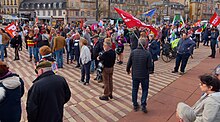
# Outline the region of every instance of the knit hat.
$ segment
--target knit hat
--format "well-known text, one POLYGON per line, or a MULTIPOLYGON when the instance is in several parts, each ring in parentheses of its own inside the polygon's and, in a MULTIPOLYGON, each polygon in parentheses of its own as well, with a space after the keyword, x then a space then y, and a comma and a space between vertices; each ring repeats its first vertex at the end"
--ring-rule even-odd
POLYGON ((47 46, 42 46, 39 50, 39 52, 42 56, 47 55, 51 53, 52 53, 51 48, 47 46))
POLYGON ((5 76, 9 71, 9 68, 4 62, 0 61, 0 77, 1 77, 5 76))
POLYGON ((181 102, 179 103, 178 103, 176 111, 177 111, 177 113, 181 119, 183 119, 184 122, 194 122, 196 118, 196 116, 192 108, 186 104, 181 102))
POLYGON ((35 73, 38 74, 38 69, 42 68, 51 67, 52 66, 51 62, 43 60, 42 61, 41 60, 37 66, 36 65, 35 73))

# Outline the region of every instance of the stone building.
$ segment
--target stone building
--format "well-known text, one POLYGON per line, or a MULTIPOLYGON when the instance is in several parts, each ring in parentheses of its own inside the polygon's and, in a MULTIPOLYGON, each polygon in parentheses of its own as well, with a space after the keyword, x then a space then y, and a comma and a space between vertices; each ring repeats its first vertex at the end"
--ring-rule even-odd
POLYGON ((66 4, 66 0, 23 0, 20 5, 19 8, 19 13, 21 17, 28 18, 31 20, 35 20, 36 17, 38 17, 38 20, 40 21, 49 22, 47 23, 54 21, 57 23, 59 22, 62 23, 67 23, 67 17, 66 4))

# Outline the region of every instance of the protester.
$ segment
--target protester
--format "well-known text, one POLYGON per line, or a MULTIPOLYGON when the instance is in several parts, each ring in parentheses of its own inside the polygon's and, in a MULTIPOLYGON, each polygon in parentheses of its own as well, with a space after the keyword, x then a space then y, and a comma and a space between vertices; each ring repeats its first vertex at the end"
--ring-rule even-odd
POLYGON ((34 31, 33 30, 29 30, 29 34, 26 36, 28 49, 29 53, 29 58, 28 62, 31 62, 32 60, 32 56, 34 53, 34 44, 33 40, 34 36, 34 31))
POLYGON ((104 53, 96 58, 99 59, 97 60, 102 61, 102 62, 104 66, 103 70, 103 74, 104 90, 104 95, 98 98, 101 100, 105 100, 108 101, 108 100, 113 98, 112 91, 113 93, 113 74, 114 66, 116 58, 116 55, 114 50, 112 50, 112 43, 110 38, 106 38, 104 41, 103 45, 104 51, 104 53))
POLYGON ((35 63, 39 61, 39 48, 44 45, 41 45, 42 40, 42 36, 39 32, 39 28, 34 28, 34 32, 35 36, 34 35, 33 42, 35 43, 34 48, 34 53, 35 63))
POLYGON ((183 75, 185 73, 185 69, 189 58, 195 45, 195 42, 188 38, 187 36, 187 32, 182 32, 182 33, 181 37, 182 36, 179 42, 178 41, 177 50, 177 54, 175 66, 174 71, 171 72, 173 73, 177 73, 181 62, 180 74, 183 75))
POLYGON ((71 35, 69 32, 67 35, 67 38, 65 39, 66 45, 65 50, 66 48, 67 56, 67 64, 69 64, 69 60, 71 49, 71 44, 70 46, 71 42, 71 37, 70 39, 71 35))
MULTIPOLYGON (((192 112, 190 113, 196 115, 196 120, 191 122, 219 122, 220 120, 220 90, 219 92, 220 87, 220 83, 219 79, 215 76, 213 76, 208 74, 204 74, 199 77, 200 79, 200 88, 203 93, 204 93, 202 96, 192 107, 189 107, 188 106, 187 111, 194 111, 194 113, 192 112)), ((192 116, 194 115, 190 115, 192 116)))
POLYGON ((152 66, 153 64, 152 69, 151 68, 149 73, 151 74, 154 73, 154 62, 158 60, 158 52, 160 52, 160 48, 157 43, 158 42, 154 39, 154 35, 152 34, 150 34, 149 37, 149 42, 148 47, 150 54, 151 52, 152 60, 152 66))
POLYGON ((132 66, 132 98, 133 106, 135 111, 138 111, 139 107, 138 103, 137 102, 137 97, 139 86, 140 82, 141 83, 142 89, 142 94, 141 101, 142 111, 145 113, 147 113, 146 105, 146 100, 148 95, 149 81, 149 71, 152 66, 152 60, 150 52, 146 50, 145 49, 147 45, 145 39, 139 39, 139 41, 138 48, 132 51, 128 60, 127 66, 126 70, 129 75, 130 73, 130 69, 132 66))
POLYGON ((77 32, 74 38, 73 44, 74 56, 76 61, 76 65, 75 68, 80 68, 80 43, 79 45, 80 39, 80 34, 78 33, 77 32))
POLYGON ((21 37, 17 31, 16 34, 14 37, 13 39, 12 37, 11 44, 14 49, 15 47, 15 55, 14 62, 16 60, 20 60, 19 55, 19 49, 22 45, 22 41, 21 37))
POLYGON ((16 74, 11 72, 6 64, 1 61, 0 62, 0 121, 3 122, 20 122, 22 110, 21 107, 21 97, 23 96, 24 92, 24 83, 22 79, 16 74))
POLYGON ((208 57, 215 58, 216 52, 217 39, 219 35, 219 31, 215 28, 212 28, 211 31, 211 39, 210 37, 211 41, 211 45, 210 43, 211 49, 211 55, 208 57))
POLYGON ((58 70, 57 64, 55 60, 52 56, 52 51, 50 47, 46 46, 42 46, 39 50, 40 55, 42 55, 42 59, 39 61, 44 61, 42 60, 51 62, 52 66, 52 70, 55 74, 58 70))
POLYGON ((58 68, 63 68, 63 51, 66 44, 65 39, 65 38, 60 35, 60 32, 57 32, 57 36, 54 38, 53 49, 52 47, 52 52, 54 52, 56 57, 56 61, 58 65, 58 68))
POLYGON ((70 98, 71 94, 69 87, 65 79, 59 75, 55 75, 51 68, 51 63, 47 61, 41 61, 36 67, 35 71, 38 76, 33 82, 33 84, 29 90, 28 93, 27 100, 27 104, 26 108, 27 112, 27 117, 29 122, 52 122, 59 121, 59 122, 63 121, 63 114, 64 104, 68 102, 70 98))
POLYGON ((86 39, 82 38, 81 40, 80 38, 80 45, 81 49, 80 54, 80 61, 82 65, 81 72, 81 78, 80 82, 83 82, 84 85, 89 84, 90 76, 90 72, 91 58, 91 54, 90 50, 87 45, 88 45, 88 41, 86 39), (86 74, 86 81, 84 81, 85 77, 86 74))
POLYGON ((4 61, 4 57, 5 49, 6 44, 8 44, 10 39, 10 38, 6 33, 5 34, 3 29, 2 29, 0 29, 0 45, 1 57, 1 61, 4 61))
POLYGON ((117 40, 118 47, 116 48, 116 52, 118 56, 118 60, 117 64, 121 65, 122 63, 123 65, 123 57, 124 47, 124 43, 128 42, 127 41, 123 34, 122 33, 119 37, 118 35, 116 42, 117 40))

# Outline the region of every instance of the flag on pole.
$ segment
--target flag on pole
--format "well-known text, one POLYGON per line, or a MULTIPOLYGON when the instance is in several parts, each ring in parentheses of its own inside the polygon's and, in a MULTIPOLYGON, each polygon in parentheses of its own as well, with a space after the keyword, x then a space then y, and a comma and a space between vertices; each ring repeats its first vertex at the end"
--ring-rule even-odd
POLYGON ((220 18, 215 11, 214 15, 210 18, 210 24, 212 24, 214 26, 218 26, 220 22, 220 18))
POLYGON ((204 32, 202 31, 206 28, 207 24, 207 23, 203 25, 195 31, 196 34, 200 34, 202 32, 204 32))
POLYGON ((176 25, 178 21, 179 25, 179 28, 182 29, 185 25, 184 21, 181 15, 175 15, 174 19, 173 20, 172 25, 176 25))
POLYGON ((155 13, 156 12, 156 8, 155 8, 153 9, 152 9, 144 13, 142 13, 146 16, 152 17, 155 13))
POLYGON ((154 33, 155 37, 156 37, 158 33, 157 32, 157 31, 154 27, 150 25, 146 25, 146 24, 142 22, 138 19, 130 14, 120 9, 116 8, 114 8, 123 20, 128 28, 139 27, 144 27, 148 28, 154 33))
POLYGON ((5 30, 13 39, 14 37, 15 35, 16 37, 16 31, 17 29, 15 24, 14 23, 13 21, 11 24, 6 27, 5 26, 5 30))
POLYGON ((197 22, 192 25, 195 27, 200 26, 201 20, 198 20, 197 22))

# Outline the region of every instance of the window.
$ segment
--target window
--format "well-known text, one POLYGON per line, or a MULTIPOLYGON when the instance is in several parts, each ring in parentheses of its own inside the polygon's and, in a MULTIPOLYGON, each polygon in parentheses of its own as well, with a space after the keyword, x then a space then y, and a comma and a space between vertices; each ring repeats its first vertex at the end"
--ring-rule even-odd
POLYGON ((11 5, 13 5, 13 0, 11 0, 11 5))
POLYGON ((4 5, 6 5, 6 0, 4 0, 4 5))
POLYGON ((43 16, 45 16, 45 10, 43 10, 43 16))
POLYGON ((17 5, 17 0, 14 0, 14 5, 17 5))
POLYGON ((53 16, 56 16, 56 10, 53 10, 53 16))
POLYGON ((7 0, 7 5, 9 5, 9 0, 7 0))
POLYGON ((37 16, 40 16, 40 11, 37 11, 37 16))
POLYGON ((90 11, 88 11, 87 14, 87 16, 90 16, 90 11))
POLYGON ((17 8, 15 8, 15 14, 17 14, 17 8))
POLYGON ((48 10, 48 16, 51 16, 51 12, 52 11, 48 10))
POLYGON ((84 11, 81 11, 81 16, 84 16, 84 11))
POLYGON ((59 14, 57 15, 62 16, 62 10, 59 10, 59 14))
POLYGON ((76 16, 79 16, 79 11, 76 11, 76 16))
POLYGON ((11 14, 15 13, 14 12, 12 7, 11 10, 11 14))

